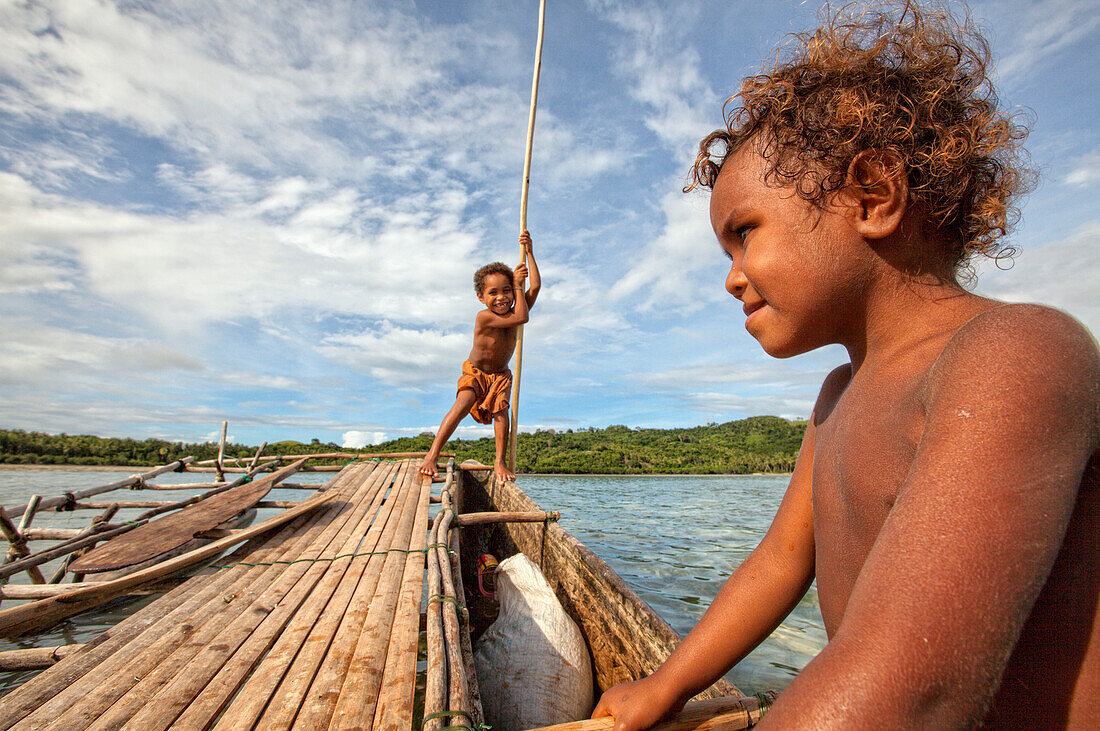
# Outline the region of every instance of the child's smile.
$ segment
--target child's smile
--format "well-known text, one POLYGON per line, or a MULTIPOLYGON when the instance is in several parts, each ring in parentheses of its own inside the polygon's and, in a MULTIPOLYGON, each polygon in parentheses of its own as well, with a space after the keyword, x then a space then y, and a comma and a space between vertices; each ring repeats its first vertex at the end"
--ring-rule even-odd
POLYGON ((513 283, 506 275, 493 273, 486 277, 483 291, 480 298, 489 310, 499 315, 507 315, 512 309, 515 299, 515 293, 513 283))
POLYGON ((823 212, 799 197, 790 187, 765 183, 765 162, 751 141, 728 158, 711 193, 711 222, 719 242, 732 264, 725 283, 727 291, 742 302, 746 329, 774 357, 787 357, 838 341, 837 323, 843 322, 843 311, 858 293, 866 271, 866 259, 861 259, 855 235, 840 206, 831 203, 823 212))

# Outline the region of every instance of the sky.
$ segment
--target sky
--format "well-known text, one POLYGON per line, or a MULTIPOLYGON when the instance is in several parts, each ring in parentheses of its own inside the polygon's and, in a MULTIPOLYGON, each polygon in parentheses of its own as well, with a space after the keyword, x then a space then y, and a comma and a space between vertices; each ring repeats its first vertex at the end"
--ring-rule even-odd
MULTIPOLYGON (((190 441, 215 440, 224 419, 237 443, 316 438, 354 448, 435 429, 451 403, 478 309, 471 272, 490 260, 519 261, 520 194, 538 13, 536 1, 368 1, 0 1, 0 428, 190 441)), ((519 429, 691 426, 765 414, 806 418, 824 374, 847 359, 836 346, 787 360, 770 359, 744 330, 740 304, 722 289, 727 266, 709 226, 706 195, 680 193, 700 138, 721 124, 723 103, 744 76, 758 72, 787 34, 815 26, 816 1, 549 0, 527 214, 544 287, 524 333, 519 429)), ((1021 249, 1010 270, 982 265, 975 290, 995 298, 1052 303, 1100 333, 1100 15, 1093 0, 998 0, 969 6, 993 45, 995 82, 1005 107, 1032 120, 1028 148, 1042 176, 1012 241, 1021 249)), ((455 436, 486 437, 491 429, 466 420, 455 436)))

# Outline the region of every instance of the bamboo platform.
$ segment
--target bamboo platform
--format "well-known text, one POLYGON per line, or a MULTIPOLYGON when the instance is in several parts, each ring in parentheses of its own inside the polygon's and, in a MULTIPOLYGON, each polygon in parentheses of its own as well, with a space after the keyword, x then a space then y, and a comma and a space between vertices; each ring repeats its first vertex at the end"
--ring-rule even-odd
POLYGON ((0 729, 217 728, 410 729, 413 721, 418 636, 428 537, 431 480, 416 474, 417 459, 395 462, 353 462, 332 478, 315 508, 248 542, 203 570, 0 699, 0 729))

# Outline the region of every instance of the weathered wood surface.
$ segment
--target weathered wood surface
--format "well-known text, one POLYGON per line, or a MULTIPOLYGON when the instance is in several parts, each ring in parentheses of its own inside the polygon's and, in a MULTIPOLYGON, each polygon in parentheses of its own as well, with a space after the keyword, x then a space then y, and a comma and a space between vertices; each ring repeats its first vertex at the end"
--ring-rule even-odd
POLYGON ((215 527, 252 507, 271 490, 277 482, 298 471, 306 463, 304 458, 274 473, 233 488, 121 535, 90 551, 70 565, 69 570, 75 573, 91 573, 115 570, 151 559, 187 543, 198 534, 215 527))
POLYGON ((314 499, 319 508, 247 544, 126 620, 0 700, 0 729, 212 728, 410 728, 412 723, 416 652, 431 482, 416 475, 416 460, 399 463, 359 463, 348 466, 314 499))
MULTIPOLYGON (((652 731, 735 731, 752 727, 759 721, 777 695, 770 691, 763 694, 766 702, 762 711, 760 697, 729 696, 689 702, 677 716, 652 727, 652 731)), ((614 725, 613 717, 601 717, 539 728, 530 731, 610 731, 614 725)))
POLYGON ((36 603, 0 610, 0 636, 15 636, 33 629, 44 627, 126 593, 133 588, 182 570, 212 557, 240 541, 265 532, 317 507, 335 495, 320 494, 302 503, 299 507, 286 511, 240 533, 214 542, 188 553, 130 575, 36 603))
MULTIPOLYGON (((502 538, 529 556, 540 568, 553 587, 564 608, 577 622, 587 642, 594 661, 597 685, 603 690, 620 683, 638 679, 652 673, 681 641, 679 635, 602 560, 557 523, 502 523, 479 530, 499 531, 502 538)), ((544 512, 539 506, 513 483, 495 484, 491 474, 472 469, 476 465, 464 464, 465 510, 489 510, 501 512, 544 512)), ((720 680, 696 698, 740 695, 736 688, 724 680, 720 680)), ((472 572, 477 557, 470 541, 464 541, 463 566, 472 572)))

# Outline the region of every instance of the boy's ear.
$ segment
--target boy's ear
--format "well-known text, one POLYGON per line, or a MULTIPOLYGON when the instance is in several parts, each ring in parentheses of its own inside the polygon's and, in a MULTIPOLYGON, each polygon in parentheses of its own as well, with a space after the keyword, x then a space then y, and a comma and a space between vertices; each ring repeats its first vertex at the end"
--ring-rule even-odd
POLYGON ((894 233, 900 225, 908 206, 908 188, 906 170, 896 154, 872 150, 867 150, 858 154, 849 165, 847 194, 852 204, 851 215, 853 225, 860 234, 868 239, 882 239, 894 233))

